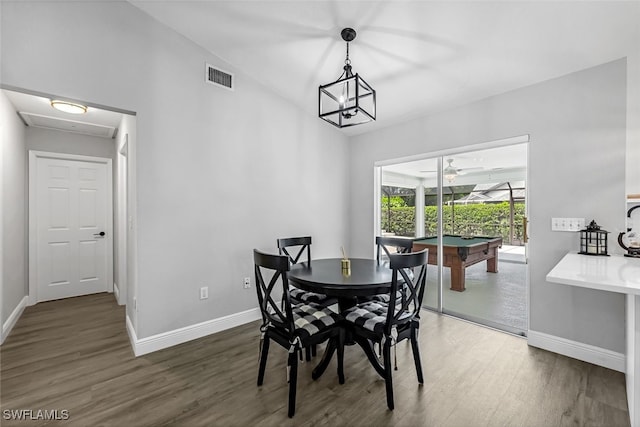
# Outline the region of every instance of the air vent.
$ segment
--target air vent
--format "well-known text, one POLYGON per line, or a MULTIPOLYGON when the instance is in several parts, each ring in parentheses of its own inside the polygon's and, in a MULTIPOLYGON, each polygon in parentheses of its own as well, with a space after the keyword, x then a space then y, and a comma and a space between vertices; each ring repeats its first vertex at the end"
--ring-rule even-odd
POLYGON ((234 78, 233 74, 224 71, 209 64, 206 64, 206 73, 205 78, 208 83, 230 90, 234 90, 233 83, 234 78))

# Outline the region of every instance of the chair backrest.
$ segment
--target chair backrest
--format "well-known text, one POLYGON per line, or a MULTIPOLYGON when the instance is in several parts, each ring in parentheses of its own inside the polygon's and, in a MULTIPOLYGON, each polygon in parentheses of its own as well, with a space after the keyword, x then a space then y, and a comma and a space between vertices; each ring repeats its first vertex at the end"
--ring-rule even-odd
MULTIPOLYGON (((277 244, 280 255, 285 255, 289 258, 291 265, 295 264, 301 261, 302 256, 306 252, 306 262, 310 264, 311 258, 310 248, 312 241, 310 236, 303 237, 282 238, 277 239, 277 244), (291 254, 295 252, 295 256, 291 254)), ((302 261, 305 261, 303 258, 302 261)))
POLYGON ((390 334, 394 325, 402 325, 419 318, 420 311, 425 292, 428 255, 428 249, 423 249, 422 251, 416 252, 396 254, 390 254, 390 267, 392 270, 392 284, 390 292, 390 301, 396 301, 396 305, 390 304, 385 327, 385 333, 390 334), (413 269, 413 274, 408 270, 413 269))
POLYGON ((385 237, 377 236, 376 239, 377 250, 377 254, 376 258, 379 263, 381 260, 381 251, 382 249, 388 258, 392 253, 389 251, 388 247, 395 247, 396 253, 406 253, 411 252, 413 245, 413 239, 406 237, 385 237))
POLYGON ((254 248, 254 258, 255 284, 261 313, 263 320, 263 326, 270 324, 283 329, 293 335, 294 329, 293 318, 287 283, 288 283, 287 273, 290 268, 289 258, 286 256, 267 254, 254 248), (280 282, 282 286, 277 286, 280 282))

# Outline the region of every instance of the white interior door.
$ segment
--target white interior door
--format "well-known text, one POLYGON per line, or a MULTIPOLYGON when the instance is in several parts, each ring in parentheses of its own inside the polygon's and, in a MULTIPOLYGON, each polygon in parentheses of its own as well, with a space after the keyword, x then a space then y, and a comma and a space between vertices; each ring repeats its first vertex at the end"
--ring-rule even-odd
POLYGON ((36 191, 29 200, 36 205, 30 207, 31 217, 35 224, 30 244, 35 246, 35 282, 36 302, 58 299, 107 291, 111 291, 112 281, 111 228, 111 159, 101 159, 105 162, 73 160, 44 156, 35 156, 35 175, 31 173, 31 189, 36 191))

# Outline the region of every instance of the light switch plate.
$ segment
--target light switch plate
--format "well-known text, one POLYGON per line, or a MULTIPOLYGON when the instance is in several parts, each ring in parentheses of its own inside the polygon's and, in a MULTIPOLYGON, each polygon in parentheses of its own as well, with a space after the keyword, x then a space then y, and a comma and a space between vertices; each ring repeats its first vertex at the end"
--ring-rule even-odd
POLYGON ((552 218, 551 225, 551 231, 564 231, 573 232, 582 230, 585 226, 585 218, 552 218))

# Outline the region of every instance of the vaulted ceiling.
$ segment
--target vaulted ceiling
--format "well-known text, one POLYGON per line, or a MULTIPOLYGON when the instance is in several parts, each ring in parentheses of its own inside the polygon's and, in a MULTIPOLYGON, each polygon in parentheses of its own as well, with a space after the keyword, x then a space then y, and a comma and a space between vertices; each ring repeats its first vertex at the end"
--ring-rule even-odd
POLYGON ((352 66, 378 93, 378 122, 342 130, 348 134, 356 134, 450 108, 627 56, 638 50, 640 35, 640 2, 590 1, 496 1, 263 1, 144 1, 130 0, 132 4, 224 60, 242 72, 235 80, 241 85, 243 75, 255 79, 311 114, 317 115, 318 86, 335 80, 341 73, 345 57, 345 45, 340 36, 341 28, 352 27, 358 32, 350 47, 352 66))

